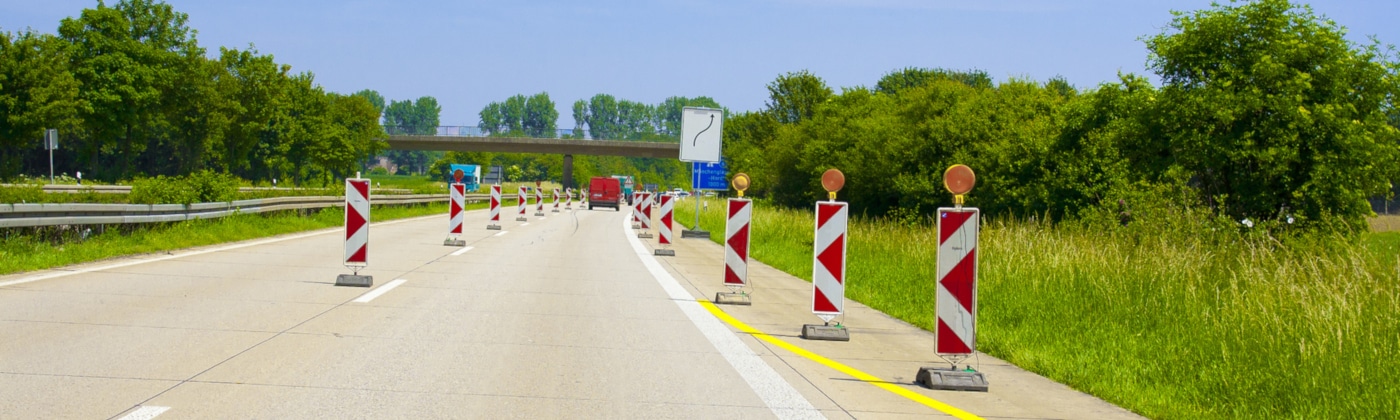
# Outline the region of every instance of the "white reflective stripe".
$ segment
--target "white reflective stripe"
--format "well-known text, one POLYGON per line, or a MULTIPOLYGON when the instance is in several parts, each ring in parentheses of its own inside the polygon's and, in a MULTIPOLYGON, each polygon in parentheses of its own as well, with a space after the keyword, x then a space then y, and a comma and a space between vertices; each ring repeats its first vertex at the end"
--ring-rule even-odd
MULTIPOLYGON (((970 217, 943 243, 939 244, 937 252, 937 278, 942 279, 963 259, 977 246, 978 224, 979 215, 975 214, 970 217)), ((939 225, 937 234, 941 237, 942 223, 942 217, 940 213, 939 218, 939 225)))
POLYGON ((824 415, 745 344, 719 320, 702 307, 656 259, 634 235, 630 235, 627 220, 623 218, 622 230, 625 236, 643 264, 672 300, 760 398, 775 416, 781 419, 825 419, 824 415))
POLYGON ((367 303, 395 288, 405 283, 406 279, 396 279, 371 291, 352 301, 358 303, 367 303))
POLYGON ((948 290, 940 284, 936 291, 937 318, 945 323, 969 349, 974 349, 973 340, 975 332, 974 316, 964 308, 948 290))
POLYGON ((121 420, 148 420, 153 419, 166 411, 170 409, 170 407, 153 406, 140 406, 139 408, 118 419, 121 420))

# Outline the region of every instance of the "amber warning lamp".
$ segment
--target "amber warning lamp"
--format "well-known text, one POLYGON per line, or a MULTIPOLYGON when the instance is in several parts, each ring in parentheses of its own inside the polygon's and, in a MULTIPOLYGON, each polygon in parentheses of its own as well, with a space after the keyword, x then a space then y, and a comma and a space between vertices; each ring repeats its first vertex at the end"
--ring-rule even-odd
POLYGON ((845 183, 844 175, 840 170, 833 168, 826 171, 822 176, 821 180, 823 187, 829 192, 829 201, 835 202, 838 191, 841 190, 845 183))
POLYGON ((975 174, 971 168, 962 164, 957 164, 950 167, 945 171, 944 178, 944 184, 946 189, 954 195, 954 206, 960 209, 965 201, 964 196, 974 188, 976 182, 976 178, 975 174))
POLYGON ((748 175, 742 172, 737 174, 732 178, 731 185, 737 190, 739 198, 743 198, 745 190, 750 187, 750 179, 748 175))

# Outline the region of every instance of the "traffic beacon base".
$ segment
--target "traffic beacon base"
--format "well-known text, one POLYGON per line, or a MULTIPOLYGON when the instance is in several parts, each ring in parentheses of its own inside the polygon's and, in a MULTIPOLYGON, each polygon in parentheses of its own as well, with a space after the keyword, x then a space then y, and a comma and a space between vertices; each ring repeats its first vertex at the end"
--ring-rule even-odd
POLYGON ((660 248, 654 250, 654 256, 675 256, 675 251, 672 249, 658 249, 660 248))
POLYGON ((739 292, 717 292, 714 301, 717 304, 723 304, 747 306, 752 305, 751 296, 741 291, 739 292))
POLYGON ((368 275, 348 274, 339 274, 336 281, 336 286, 368 287, 373 285, 373 277, 368 275))
POLYGON ((682 238, 697 238, 710 239, 710 232, 702 230, 683 230, 681 233, 682 238))
POLYGON ((988 392, 988 383, 984 374, 974 370, 970 366, 960 370, 955 364, 949 367, 922 367, 916 375, 916 382, 925 387, 936 390, 988 392))
MULTIPOLYGON (((447 238, 444 242, 445 247, 446 246, 463 247, 467 246, 465 240, 458 238, 447 238)), ((499 229, 499 226, 496 227, 499 229)), ((490 228, 488 225, 488 229, 490 228)))
POLYGON ((840 341, 850 341, 849 332, 845 327, 839 324, 833 326, 829 324, 804 324, 802 329, 801 338, 811 340, 840 341))

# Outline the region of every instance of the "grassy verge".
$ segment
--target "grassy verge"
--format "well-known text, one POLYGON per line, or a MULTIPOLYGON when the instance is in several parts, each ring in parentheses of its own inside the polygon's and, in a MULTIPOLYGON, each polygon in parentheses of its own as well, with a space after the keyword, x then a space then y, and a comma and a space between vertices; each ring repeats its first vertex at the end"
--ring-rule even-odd
MULTIPOLYGON (((69 241, 73 235, 81 236, 81 232, 72 231, 40 236, 32 235, 8 236, 0 241, 0 274, 37 270, 130 255, 174 250, 334 227, 343 225, 344 209, 332 208, 308 214, 289 212, 239 215, 222 218, 135 226, 124 229, 112 229, 100 234, 93 232, 87 239, 69 241)), ((447 203, 435 203, 426 205, 398 206, 374 206, 371 213, 373 222, 447 213, 447 203)), ((485 203, 469 203, 467 209, 484 208, 485 203)))
MULTIPOLYGON (((1280 241, 1228 231, 1204 238, 1164 229, 1154 232, 1045 225, 1038 222, 985 221, 979 244, 979 350, 1152 418, 1387 418, 1400 411, 1400 276, 1400 233, 1366 233, 1359 238, 1319 237, 1280 241)), ((910 226, 879 221, 853 220, 850 226, 847 297, 931 331, 934 325, 936 246, 931 225, 910 226)), ((780 210, 759 202, 753 215, 752 255, 757 259, 810 282, 813 220, 811 211, 780 210)), ((717 241, 724 230, 723 201, 715 200, 701 214, 701 224, 717 241)), ((694 206, 677 206, 677 221, 690 225, 694 219, 694 206)))

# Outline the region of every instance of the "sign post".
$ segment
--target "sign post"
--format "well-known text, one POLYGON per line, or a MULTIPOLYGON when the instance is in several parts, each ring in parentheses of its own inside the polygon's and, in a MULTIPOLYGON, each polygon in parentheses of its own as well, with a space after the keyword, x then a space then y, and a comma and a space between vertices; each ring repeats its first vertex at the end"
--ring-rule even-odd
POLYGON ((370 187, 368 179, 360 179, 358 172, 356 178, 345 180, 345 212, 344 223, 346 230, 346 235, 344 245, 344 262, 345 266, 352 269, 353 274, 342 274, 338 276, 335 285, 342 286, 371 287, 373 283, 372 276, 360 276, 357 271, 368 266, 368 245, 370 214, 370 187))
POLYGON ((988 384, 984 375, 969 365, 960 370, 957 365, 973 355, 975 348, 977 301, 977 248, 980 212, 977 208, 963 207, 964 197, 975 186, 975 175, 969 167, 959 164, 945 170, 944 185, 954 196, 954 208, 938 208, 937 225, 938 243, 936 313, 937 317, 936 340, 936 351, 939 357, 950 363, 951 367, 924 367, 916 374, 916 381, 928 388, 946 390, 988 391, 988 384))
POLYGON ((822 175, 822 183, 829 195, 829 201, 816 203, 813 272, 813 291, 812 312, 824 321, 823 325, 804 324, 801 336, 805 339, 839 341, 849 341, 849 332, 840 322, 833 326, 831 320, 844 314, 844 293, 846 282, 846 264, 848 203, 835 201, 837 193, 844 185, 844 176, 838 169, 830 169, 822 175))
POLYGON ((732 292, 717 292, 714 303, 721 304, 751 305, 751 297, 743 289, 749 284, 747 272, 752 204, 751 200, 744 199, 743 195, 750 183, 749 177, 743 173, 739 173, 732 179, 732 184, 738 193, 738 198, 730 198, 727 202, 727 216, 725 242, 725 264, 724 283, 732 292))
POLYGON ((54 157, 53 159, 54 152, 57 148, 58 133, 56 129, 46 129, 45 132, 44 142, 45 148, 49 151, 50 169, 50 184, 54 183, 54 157))
MULTIPOLYGON (((682 124, 679 160, 683 162, 721 164, 723 111, 719 109, 694 107, 683 107, 682 112, 682 124)), ((709 238, 709 232, 703 230, 699 224, 699 215, 701 208, 699 197, 696 197, 696 215, 695 224, 688 230, 682 232, 682 238, 709 238)), ((699 186, 693 182, 693 189, 699 190, 699 186)), ((725 174, 720 174, 721 186, 725 174)))
MULTIPOLYGON (((697 193, 701 191, 723 191, 728 189, 727 172, 727 165, 721 161, 716 163, 706 163, 698 162, 692 163, 692 190, 697 193)), ((699 228, 699 217, 701 210, 700 197, 695 197, 696 215, 694 229, 681 232, 683 238, 700 238, 709 239, 710 233, 699 228)))

